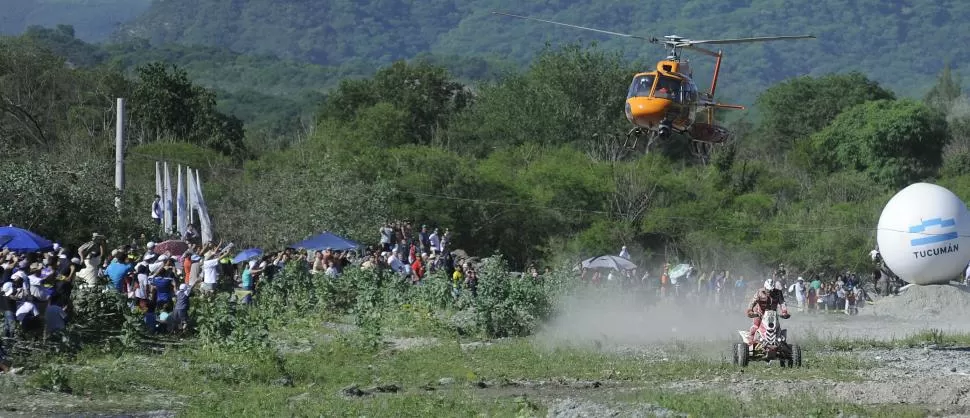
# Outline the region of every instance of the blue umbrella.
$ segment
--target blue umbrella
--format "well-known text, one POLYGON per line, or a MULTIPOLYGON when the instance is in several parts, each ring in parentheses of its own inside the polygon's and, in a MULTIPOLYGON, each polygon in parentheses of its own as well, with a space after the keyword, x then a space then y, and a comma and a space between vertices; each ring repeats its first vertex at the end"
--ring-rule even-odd
POLYGON ((27 230, 11 226, 0 227, 0 242, 6 241, 3 245, 11 250, 16 251, 34 252, 53 249, 53 243, 50 241, 34 233, 27 230))
POLYGON ((263 250, 256 248, 251 248, 242 251, 236 256, 232 260, 233 264, 241 263, 260 256, 263 254, 263 250))
POLYGON ((301 242, 291 245, 292 248, 303 248, 309 250, 323 250, 327 248, 334 250, 341 251, 354 249, 360 247, 360 244, 332 233, 328 232, 325 232, 309 238, 301 242))

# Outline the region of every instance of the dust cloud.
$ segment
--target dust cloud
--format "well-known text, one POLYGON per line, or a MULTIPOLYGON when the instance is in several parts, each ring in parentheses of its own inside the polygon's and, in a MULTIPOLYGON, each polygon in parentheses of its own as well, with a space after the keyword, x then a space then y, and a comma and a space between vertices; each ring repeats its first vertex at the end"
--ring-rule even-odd
MULTIPOLYGON (((699 346, 720 346, 729 341, 740 341, 737 331, 749 329, 751 322, 744 314, 744 305, 750 294, 720 306, 710 306, 705 302, 691 301, 659 300, 652 295, 644 295, 612 289, 589 289, 561 299, 557 314, 537 335, 537 343, 548 347, 593 346, 600 348, 637 347, 692 341, 699 346)), ((936 286, 914 286, 895 296, 873 297, 874 301, 861 306, 858 316, 851 316, 838 312, 802 312, 789 300, 790 319, 782 321, 782 326, 787 329, 790 341, 849 339, 854 340, 865 339, 886 341, 905 338, 927 330, 939 330, 945 333, 970 333, 970 290, 961 286, 940 285, 936 286)))
POLYGON ((736 330, 748 329, 750 321, 744 314, 744 309, 734 304, 716 308, 705 306, 695 301, 658 300, 654 297, 615 289, 589 289, 560 300, 558 314, 538 333, 538 340, 542 343, 553 346, 583 345, 610 346, 635 346, 680 341, 723 341, 733 339, 740 341, 736 330))

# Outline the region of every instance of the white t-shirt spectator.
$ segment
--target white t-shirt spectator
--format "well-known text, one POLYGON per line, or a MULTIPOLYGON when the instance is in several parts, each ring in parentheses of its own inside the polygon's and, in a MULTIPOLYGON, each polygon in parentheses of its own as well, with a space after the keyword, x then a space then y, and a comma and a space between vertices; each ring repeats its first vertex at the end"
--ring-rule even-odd
POLYGON ((216 284, 218 280, 218 273, 219 259, 215 258, 204 261, 202 267, 203 271, 203 282, 210 284, 216 284))

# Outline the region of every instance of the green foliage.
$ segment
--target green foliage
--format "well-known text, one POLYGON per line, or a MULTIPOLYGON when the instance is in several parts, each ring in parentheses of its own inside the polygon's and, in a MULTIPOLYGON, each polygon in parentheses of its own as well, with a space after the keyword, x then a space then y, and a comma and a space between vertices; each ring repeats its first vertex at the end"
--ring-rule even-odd
POLYGON ((47 363, 36 372, 30 375, 29 381, 30 385, 37 389, 59 393, 72 393, 73 389, 70 384, 70 371, 69 366, 59 363, 47 363))
POLYGON ((277 153, 268 153, 260 160, 248 165, 245 174, 228 180, 227 186, 231 192, 218 201, 207 202, 213 218, 225 236, 238 244, 245 243, 266 248, 278 248, 295 243, 321 231, 329 231, 362 242, 371 242, 378 224, 387 219, 389 188, 384 182, 367 183, 355 177, 352 172, 343 170, 339 160, 309 153, 301 146, 277 153))
POLYGON ((252 352, 261 352, 269 347, 268 331, 266 317, 254 307, 243 305, 222 295, 195 297, 191 304, 190 317, 195 319, 198 338, 204 348, 220 350, 236 350, 252 352))
POLYGON ((924 98, 924 102, 931 108, 943 114, 948 115, 954 104, 962 97, 961 84, 959 77, 953 75, 949 63, 947 63, 938 77, 937 81, 924 98))
POLYGON ((363 118, 383 118, 390 114, 392 121, 395 115, 405 115, 399 135, 404 142, 383 142, 388 145, 402 145, 406 143, 425 144, 430 143, 438 129, 446 128, 449 118, 467 106, 471 96, 460 83, 452 81, 444 68, 421 61, 410 64, 403 61, 398 61, 390 66, 379 70, 371 80, 345 80, 327 99, 321 111, 321 119, 333 118, 347 122, 356 117, 359 111, 386 103, 379 112, 366 114, 363 118))
POLYGON ((551 146, 571 144, 594 149, 597 156, 609 157, 617 152, 611 142, 628 126, 623 114, 625 92, 635 67, 625 63, 619 54, 583 48, 576 44, 559 49, 546 49, 537 59, 525 74, 509 76, 500 82, 484 84, 473 108, 463 116, 454 136, 455 145, 467 153, 483 155, 496 146, 502 147, 535 144, 551 146), (599 149, 604 144, 611 145, 605 149, 599 149))
POLYGON ((797 141, 805 138, 827 126, 844 110, 871 100, 893 100, 895 95, 860 73, 855 72, 843 75, 837 74, 817 78, 809 77, 798 77, 770 87, 758 97, 757 103, 762 113, 762 120, 759 133, 761 139, 760 143, 769 146, 771 151, 778 150, 788 150, 797 141))
MULTIPOLYGON (((961 4, 920 0, 894 7, 829 0, 802 4, 700 1, 678 2, 667 0, 636 8, 627 2, 605 3, 578 1, 524 4, 501 1, 456 4, 448 1, 429 1, 416 4, 400 1, 331 2, 311 5, 297 1, 248 1, 228 7, 220 2, 176 0, 153 3, 149 11, 121 27, 119 37, 148 39, 155 44, 209 45, 255 54, 273 54, 282 58, 332 65, 367 63, 374 67, 429 51, 444 58, 455 56, 491 59, 496 56, 526 67, 546 43, 564 44, 592 40, 602 41, 605 48, 624 51, 624 55, 651 64, 664 56, 660 48, 642 48, 639 41, 489 15, 495 9, 624 33, 655 36, 674 34, 696 39, 754 36, 761 34, 816 34, 819 40, 727 45, 719 91, 748 104, 767 86, 791 76, 824 74, 857 68, 907 96, 920 96, 931 83, 923 75, 937 70, 952 52, 944 48, 926 48, 926 45, 960 45, 966 37, 961 24, 970 18, 970 11, 961 4), (932 33, 912 28, 934 27, 932 33), (920 52, 920 59, 913 59, 913 51, 920 52)), ((712 63, 708 57, 693 54, 696 78, 705 84, 710 78, 712 63)))
POLYGON ((76 161, 66 168, 63 163, 45 155, 41 155, 32 160, 8 157, 0 160, 0 180, 5 194, 9 197, 0 203, 0 218, 3 222, 27 229, 53 240, 76 247, 90 239, 91 232, 98 232, 119 241, 151 231, 153 227, 145 216, 143 208, 150 202, 145 194, 127 193, 122 198, 122 211, 118 211, 115 206, 116 191, 113 184, 105 180, 112 178, 111 166, 98 161, 80 162, 76 161))
POLYGON ((935 176, 943 161, 942 153, 949 139, 946 121, 940 113, 912 100, 889 101, 882 100, 865 103, 852 108, 839 115, 830 125, 812 137, 813 156, 816 167, 832 170, 847 169, 863 171, 880 184, 898 187, 935 176))
POLYGON ((127 83, 115 74, 82 69, 74 70, 65 65, 65 59, 51 52, 29 38, 19 40, 0 38, 0 145, 13 150, 28 148, 34 150, 51 151, 57 147, 69 144, 81 148, 103 148, 104 144, 94 139, 102 139, 110 128, 106 121, 113 119, 113 104, 116 97, 120 97, 127 89, 127 83))
MULTIPOLYGON (((439 333, 447 331, 489 337, 519 336, 531 334, 542 321, 550 317, 553 311, 552 304, 559 285, 558 281, 543 282, 512 276, 502 256, 496 255, 485 259, 479 269, 478 297, 472 297, 469 290, 463 288, 459 299, 453 296, 451 279, 442 272, 427 275, 417 287, 405 281, 403 277, 391 273, 353 267, 348 268, 338 279, 323 275, 311 275, 297 268, 288 268, 269 282, 263 282, 260 287, 257 308, 261 316, 274 323, 283 324, 298 318, 315 318, 326 315, 352 314, 355 322, 360 331, 351 342, 361 349, 373 350, 378 348, 387 327, 393 325, 439 333)), ((230 329, 230 324, 221 321, 223 328, 230 329)), ((218 331, 218 335, 228 335, 231 331, 218 331)))
POLYGON ((244 135, 242 121, 232 116, 227 116, 216 110, 215 94, 192 83, 184 70, 174 67, 170 71, 165 64, 153 63, 136 69, 138 81, 132 95, 132 113, 137 120, 133 134, 139 142, 154 142, 168 137, 209 147, 240 160, 249 155, 242 143, 244 135))
POLYGON ((0 17, 0 34, 17 34, 25 30, 29 31, 38 26, 54 27, 63 25, 71 27, 72 36, 76 30, 77 36, 88 41, 99 41, 108 39, 120 23, 134 19, 149 9, 152 0, 11 0, 4 3, 4 12, 0 17))
POLYGON ((479 293, 474 305, 477 325, 490 337, 529 336, 552 312, 552 303, 541 282, 526 277, 518 278, 510 277, 505 262, 501 256, 497 255, 485 260, 479 271, 479 293))

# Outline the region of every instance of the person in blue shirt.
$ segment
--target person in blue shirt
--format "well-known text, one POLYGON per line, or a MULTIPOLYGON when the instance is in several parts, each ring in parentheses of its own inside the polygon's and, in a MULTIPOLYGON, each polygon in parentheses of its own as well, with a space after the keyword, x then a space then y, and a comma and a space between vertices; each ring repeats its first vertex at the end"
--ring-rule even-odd
POLYGON ((120 292, 123 292, 124 278, 133 271, 133 266, 127 262, 127 255, 123 254, 117 254, 105 270, 105 273, 111 281, 114 289, 120 292))
POLYGON ((151 279, 151 283, 154 288, 154 292, 156 299, 156 306, 161 306, 172 300, 175 289, 174 281, 176 277, 173 259, 169 259, 164 262, 163 266, 151 279))
POLYGON ((255 263, 255 261, 244 264, 244 269, 241 276, 241 286, 243 290, 252 291, 252 274, 251 270, 255 263))

